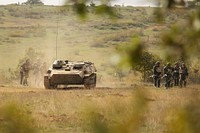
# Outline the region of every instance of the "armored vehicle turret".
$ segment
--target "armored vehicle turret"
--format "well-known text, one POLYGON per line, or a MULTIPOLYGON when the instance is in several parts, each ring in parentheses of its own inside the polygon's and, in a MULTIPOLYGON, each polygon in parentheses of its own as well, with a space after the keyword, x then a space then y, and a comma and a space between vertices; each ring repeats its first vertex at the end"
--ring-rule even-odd
POLYGON ((44 85, 46 89, 52 89, 56 88, 60 85, 66 85, 64 86, 71 85, 84 85, 84 87, 88 89, 95 88, 96 86, 96 69, 93 62, 87 62, 79 61, 75 62, 66 60, 55 60, 51 67, 47 70, 47 72, 44 76, 44 85))

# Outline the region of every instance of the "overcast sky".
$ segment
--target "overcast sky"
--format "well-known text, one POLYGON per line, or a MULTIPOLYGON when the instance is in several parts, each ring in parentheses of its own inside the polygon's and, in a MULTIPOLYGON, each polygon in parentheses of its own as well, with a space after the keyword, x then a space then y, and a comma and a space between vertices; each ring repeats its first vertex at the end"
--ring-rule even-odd
MULTIPOLYGON (((154 5, 150 2, 148 2, 152 0, 115 0, 111 3, 113 4, 117 4, 122 5, 123 3, 126 7, 128 5, 139 6, 149 6, 154 5)), ((63 4, 65 0, 40 0, 46 5, 59 5, 63 4)), ((26 0, 0 0, 0 5, 3 5, 16 3, 20 2, 20 3, 28 1, 26 0)))

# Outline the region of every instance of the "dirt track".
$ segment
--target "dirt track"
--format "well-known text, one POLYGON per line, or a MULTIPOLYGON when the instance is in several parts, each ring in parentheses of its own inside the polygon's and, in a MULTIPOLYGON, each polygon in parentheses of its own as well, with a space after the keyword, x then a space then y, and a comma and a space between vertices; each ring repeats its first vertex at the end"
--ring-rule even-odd
MULTIPOLYGON (((64 88, 52 89, 38 88, 34 87, 14 86, 0 86, 0 92, 27 92, 31 91, 35 92, 50 91, 57 91, 61 90, 60 91, 64 90, 68 91, 66 90, 88 90, 83 87, 70 87, 64 88)), ((109 87, 97 87, 94 89, 90 89, 93 90, 110 90, 114 88, 109 87)))

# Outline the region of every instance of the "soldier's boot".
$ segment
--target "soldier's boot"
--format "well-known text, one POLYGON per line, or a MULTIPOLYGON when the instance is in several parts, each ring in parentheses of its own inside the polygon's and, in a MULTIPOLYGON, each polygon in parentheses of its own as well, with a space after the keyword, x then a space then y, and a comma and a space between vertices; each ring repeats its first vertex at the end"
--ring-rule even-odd
POLYGON ((182 88, 182 84, 183 84, 181 79, 180 82, 180 88, 182 88))
POLYGON ((158 88, 160 88, 160 80, 159 78, 157 82, 158 88))
POLYGON ((175 79, 174 84, 174 86, 178 86, 178 79, 175 79))
POLYGON ((20 75, 20 84, 23 85, 24 76, 22 75, 20 75))
POLYGON ((179 79, 177 79, 177 86, 179 86, 179 79))
POLYGON ((157 87, 157 81, 155 77, 154 77, 153 81, 154 83, 154 87, 157 87))
POLYGON ((155 79, 154 83, 154 87, 157 87, 157 81, 155 79))
POLYGON ((28 82, 26 77, 24 80, 24 81, 23 85, 26 86, 28 86, 28 82))
POLYGON ((23 83, 23 78, 21 78, 20 81, 20 85, 24 84, 23 83))
POLYGON ((185 80, 184 83, 184 87, 186 87, 187 82, 185 80))
POLYGON ((167 86, 168 84, 168 89, 172 88, 171 87, 171 82, 169 80, 168 82, 167 86))
POLYGON ((165 89, 168 89, 169 87, 167 81, 165 84, 165 89))

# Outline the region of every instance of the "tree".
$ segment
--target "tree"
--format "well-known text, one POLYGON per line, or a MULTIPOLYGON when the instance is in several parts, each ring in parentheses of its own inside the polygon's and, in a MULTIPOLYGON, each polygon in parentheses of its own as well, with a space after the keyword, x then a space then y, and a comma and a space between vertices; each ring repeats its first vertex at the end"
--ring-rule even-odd
POLYGON ((90 6, 87 6, 87 2, 89 1, 85 0, 67 0, 69 1, 65 0, 71 5, 72 4, 74 8, 74 10, 81 19, 83 19, 87 18, 88 12, 89 14, 88 10, 91 6, 92 8, 96 14, 101 15, 107 15, 111 18, 113 19, 117 18, 117 16, 116 12, 115 12, 113 7, 111 7, 109 3, 111 1, 109 0, 104 1, 100 1, 101 4, 97 6, 92 2, 94 1, 90 1, 90 6))
POLYGON ((90 4, 91 7, 95 7, 96 6, 95 3, 94 4, 92 0, 90 4))
POLYGON ((160 59, 152 54, 148 52, 145 49, 145 43, 142 41, 141 41, 139 37, 135 36, 136 37, 133 37, 131 41, 128 43, 118 45, 117 50, 120 54, 121 58, 119 66, 127 67, 133 70, 140 72, 144 81, 148 81, 147 78, 148 77, 151 75, 152 75, 152 69, 155 62, 160 59))
POLYGON ((44 3, 40 0, 28 0, 23 4, 30 5, 44 5, 44 3))
POLYGON ((133 69, 142 73, 142 76, 145 82, 147 79, 147 77, 151 76, 149 75, 152 74, 152 67, 156 61, 156 60, 155 56, 148 52, 143 52, 140 58, 140 61, 133 66, 133 69))

